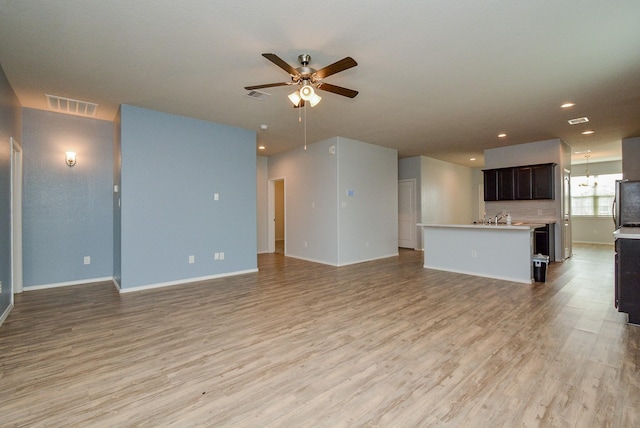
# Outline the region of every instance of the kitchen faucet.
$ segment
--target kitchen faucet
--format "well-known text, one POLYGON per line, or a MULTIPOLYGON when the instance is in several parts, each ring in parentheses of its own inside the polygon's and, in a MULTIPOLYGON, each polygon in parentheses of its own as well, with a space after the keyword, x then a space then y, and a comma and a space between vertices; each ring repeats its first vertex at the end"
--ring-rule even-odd
POLYGON ((497 225, 499 220, 503 218, 504 217, 503 214, 496 214, 495 219, 495 224, 497 225))

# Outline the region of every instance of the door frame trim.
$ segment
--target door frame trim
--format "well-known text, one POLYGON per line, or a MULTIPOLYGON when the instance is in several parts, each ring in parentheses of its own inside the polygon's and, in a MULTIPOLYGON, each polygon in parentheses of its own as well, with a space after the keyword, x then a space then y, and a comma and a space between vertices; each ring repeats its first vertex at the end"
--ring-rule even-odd
POLYGON ((10 207, 11 216, 11 303, 13 303, 13 293, 22 293, 23 289, 23 248, 22 244, 23 200, 23 152, 21 144, 11 136, 10 140, 11 144, 11 209, 10 207))
POLYGON ((286 210, 286 181, 285 177, 278 177, 268 179, 268 230, 267 234, 268 246, 267 252, 271 253, 275 253, 275 219, 275 182, 279 181, 283 181, 284 215, 284 224, 285 236, 284 238, 285 252, 287 247, 286 243, 288 234, 287 235, 286 210))

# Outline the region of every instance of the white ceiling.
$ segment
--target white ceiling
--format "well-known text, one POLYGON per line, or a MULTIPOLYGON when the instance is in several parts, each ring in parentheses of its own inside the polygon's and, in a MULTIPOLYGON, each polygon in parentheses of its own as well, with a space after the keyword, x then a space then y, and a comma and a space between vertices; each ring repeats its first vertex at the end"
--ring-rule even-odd
MULTIPOLYGON (((483 166, 483 149, 561 137, 576 151, 592 150, 590 161, 620 159, 620 140, 640 135, 640 0, 542 0, 530 1, 480 0, 386 1, 327 0, 317 3, 298 3, 287 0, 132 0, 0 0, 0 63, 22 106, 47 110, 45 93, 98 103, 98 118, 113 121, 118 106, 123 103, 255 130, 267 156, 304 144, 303 126, 287 98, 292 88, 278 87, 263 90, 272 96, 260 102, 247 97, 244 86, 289 80, 288 74, 260 55, 270 51, 296 67, 298 54, 307 53, 313 57, 310 66, 317 69, 351 55, 360 65, 327 78, 326 82, 361 91, 354 100, 323 91, 320 105, 307 109, 308 142, 319 141, 336 135, 398 149, 400 157, 422 155, 470 166, 483 166), (566 120, 588 115, 590 123, 572 126, 566 120), (577 105, 564 111, 559 106, 569 100, 577 105), (586 129, 596 130, 592 136, 580 135, 586 129), (505 140, 496 137, 501 131, 509 134, 505 140)), ((577 154, 575 160, 584 162, 584 154, 577 154)))

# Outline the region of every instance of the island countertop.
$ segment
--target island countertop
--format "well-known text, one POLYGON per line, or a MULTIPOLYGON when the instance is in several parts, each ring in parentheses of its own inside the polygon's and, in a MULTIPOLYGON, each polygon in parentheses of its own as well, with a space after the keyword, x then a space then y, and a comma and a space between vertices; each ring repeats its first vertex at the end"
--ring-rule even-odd
POLYGON ((491 224, 474 223, 466 224, 425 224, 419 223, 418 226, 425 227, 448 228, 469 228, 476 229, 480 228, 487 229, 510 230, 533 230, 541 227, 545 227, 547 225, 544 223, 535 223, 517 222, 513 222, 510 226, 505 223, 491 224))
POLYGON ((546 224, 515 222, 511 225, 501 224, 419 224, 423 229, 424 261, 424 268, 467 274, 529 284, 533 283, 533 238, 534 230, 546 224))

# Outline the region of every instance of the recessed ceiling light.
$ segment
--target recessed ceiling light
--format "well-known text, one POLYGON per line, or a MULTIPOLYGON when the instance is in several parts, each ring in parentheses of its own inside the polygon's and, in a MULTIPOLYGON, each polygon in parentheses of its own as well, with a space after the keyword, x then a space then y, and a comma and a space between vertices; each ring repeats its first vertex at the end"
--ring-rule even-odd
POLYGON ((508 135, 505 133, 501 133, 497 135, 499 136, 498 137, 500 138, 504 138, 508 135))
POLYGON ((589 153, 592 151, 590 150, 584 150, 582 151, 575 151, 574 154, 580 154, 589 153))
POLYGON ((261 145, 257 147, 259 148, 257 149, 261 150, 265 150, 266 147, 263 145, 261 145))
POLYGON ((588 135, 593 134, 596 132, 592 130, 588 130, 581 133, 584 135, 588 135))
POLYGON ((589 120, 587 117, 579 117, 581 118, 577 118, 568 120, 568 123, 572 125, 585 123, 590 121, 589 120))
POLYGON ((468 160, 472 161, 475 161, 476 159, 477 158, 473 157, 468 160))
POLYGON ((562 103, 561 108, 569 108, 575 106, 575 103, 569 102, 563 104, 562 103))

